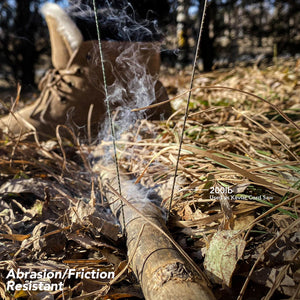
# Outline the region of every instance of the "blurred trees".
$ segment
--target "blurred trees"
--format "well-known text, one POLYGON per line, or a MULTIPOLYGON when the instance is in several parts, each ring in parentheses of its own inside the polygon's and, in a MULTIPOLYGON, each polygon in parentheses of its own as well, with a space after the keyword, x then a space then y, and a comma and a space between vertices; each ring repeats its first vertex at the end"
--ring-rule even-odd
MULTIPOLYGON (((300 52, 300 0, 208 0, 202 35, 202 40, 200 46, 200 55, 203 60, 203 67, 204 71, 209 71, 216 60, 225 62, 229 64, 239 59, 248 59, 253 58, 259 55, 270 56, 278 54, 287 54, 294 55, 300 52)), ((195 40, 198 34, 200 18, 202 14, 204 0, 177 0, 177 17, 181 15, 183 11, 188 12, 184 18, 187 30, 183 30, 185 38, 185 43, 193 44, 188 42, 191 37, 195 40), (195 14, 197 18, 191 14, 191 7, 199 12, 195 14), (193 33, 191 34, 190 28, 193 28, 193 33), (182 7, 189 5, 188 9, 182 7)), ((191 57, 190 46, 185 46, 180 49, 186 53, 178 55, 185 58, 191 57)), ((182 44, 182 35, 177 34, 179 49, 182 44)))
POLYGON ((42 42, 45 32, 45 28, 41 25, 43 21, 39 13, 39 5, 44 1, 22 0, 18 0, 14 1, 0 1, 0 45, 1 72, 5 79, 9 80, 13 78, 20 81, 24 87, 31 85, 35 85, 35 77, 34 66, 39 56, 39 54, 45 50, 46 44, 42 42))
MULTIPOLYGON (((208 3, 202 36, 200 55, 203 59, 203 67, 205 71, 210 70, 217 61, 235 62, 237 58, 254 57, 260 54, 270 55, 287 53, 293 55, 300 53, 300 0, 208 0, 208 3)), ((47 51, 47 29, 38 9, 47 0, 1 0, 0 5, 0 76, 9 80, 13 78, 22 82, 23 86, 34 84, 34 67, 41 53, 47 51)), ((171 46, 180 49, 177 59, 183 64, 190 62, 194 53, 193 47, 198 33, 199 21, 203 8, 203 0, 130 0, 131 13, 138 21, 145 18, 153 20, 157 19, 160 27, 167 40, 178 40, 171 46)), ((96 0, 99 7, 105 3, 110 3, 114 8, 122 7, 128 0, 96 0)), ((91 6, 91 0, 82 0, 81 3, 91 6)), ((56 0, 57 3, 63 2, 56 0)))

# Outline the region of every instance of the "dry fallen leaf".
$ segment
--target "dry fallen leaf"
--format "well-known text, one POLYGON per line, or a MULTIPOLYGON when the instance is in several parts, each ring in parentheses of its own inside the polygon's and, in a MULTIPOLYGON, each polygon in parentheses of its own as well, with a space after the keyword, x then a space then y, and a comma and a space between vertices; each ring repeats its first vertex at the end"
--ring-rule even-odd
POLYGON ((238 231, 231 230, 217 231, 213 236, 206 254, 204 264, 205 269, 208 275, 214 282, 219 283, 223 283, 230 287, 231 284, 231 279, 236 267, 237 261, 242 257, 246 243, 238 234, 238 231))

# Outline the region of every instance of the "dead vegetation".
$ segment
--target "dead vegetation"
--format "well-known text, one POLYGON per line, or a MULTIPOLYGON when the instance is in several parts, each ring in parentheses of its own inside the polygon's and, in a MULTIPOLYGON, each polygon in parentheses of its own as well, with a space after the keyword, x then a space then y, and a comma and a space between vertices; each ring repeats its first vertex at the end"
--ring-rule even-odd
MULTIPOLYGON (((300 60, 278 61, 276 65, 264 68, 251 67, 217 71, 197 76, 190 106, 190 110, 186 128, 168 227, 177 241, 197 264, 203 264, 212 284, 216 298, 241 299, 296 299, 300 298, 299 263, 300 139, 300 100, 300 60)), ((57 299, 70 298, 77 299, 88 299, 84 294, 89 292, 93 300, 96 294, 101 299, 144 298, 126 262, 126 251, 119 233, 119 228, 101 196, 101 185, 96 174, 91 171, 90 158, 94 145, 80 145, 73 141, 65 141, 62 148, 56 140, 39 145, 29 142, 7 139, 0 140, 0 259, 0 296, 5 299, 26 298, 42 299, 46 296, 57 299), (9 268, 31 270, 99 269, 105 271, 114 271, 118 278, 110 285, 107 280, 71 279, 65 281, 63 292, 37 292, 30 296, 25 290, 13 294, 5 291, 9 268)), ((184 114, 186 96, 175 97, 186 91, 189 85, 190 73, 188 69, 178 74, 165 73, 160 77, 173 99, 174 114, 165 122, 154 122, 142 121, 137 124, 117 142, 120 165, 146 187, 156 189, 162 198, 162 209, 168 209, 184 114)))

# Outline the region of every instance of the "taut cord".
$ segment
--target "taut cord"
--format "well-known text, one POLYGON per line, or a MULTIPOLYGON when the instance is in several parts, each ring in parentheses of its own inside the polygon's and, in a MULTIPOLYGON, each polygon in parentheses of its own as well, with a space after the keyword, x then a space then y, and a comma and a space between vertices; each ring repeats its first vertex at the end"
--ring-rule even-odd
POLYGON ((179 162, 184 135, 184 134, 186 123, 188 117, 190 100, 193 87, 194 77, 195 75, 196 63, 199 51, 200 45, 201 36, 203 28, 204 21, 206 8, 207 6, 207 0, 204 0, 204 4, 201 19, 201 24, 200 24, 196 48, 194 58, 192 73, 190 82, 190 86, 189 90, 184 119, 179 145, 177 159, 175 168, 175 172, 173 181, 171 193, 169 207, 167 215, 167 219, 169 219, 170 212, 174 195, 174 191, 175 187, 177 174, 179 165, 179 162))
MULTIPOLYGON (((106 78, 104 63, 103 56, 101 41, 100 31, 98 23, 97 9, 96 8, 95 0, 93 0, 93 7, 96 26, 98 41, 99 49, 99 53, 101 61, 101 66, 102 70, 104 87, 105 95, 105 100, 107 111, 112 137, 115 164, 117 176, 119 193, 122 194, 121 191, 121 186, 119 169, 118 162, 116 144, 116 139, 111 112, 110 108, 110 104, 108 98, 108 94, 106 78)), ((122 215, 124 223, 123 226, 123 232, 125 229, 125 223, 123 205, 124 205, 122 202, 122 215)))

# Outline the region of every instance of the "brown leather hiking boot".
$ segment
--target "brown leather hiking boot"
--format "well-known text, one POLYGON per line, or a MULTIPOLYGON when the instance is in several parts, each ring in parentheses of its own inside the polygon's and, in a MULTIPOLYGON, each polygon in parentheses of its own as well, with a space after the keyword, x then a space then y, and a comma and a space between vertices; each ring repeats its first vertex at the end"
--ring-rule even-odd
MULTIPOLYGON (((105 91, 104 84, 106 84, 108 93, 108 99, 112 110, 126 106, 126 110, 146 106, 158 101, 167 100, 167 95, 165 89, 157 79, 160 65, 159 48, 158 43, 146 42, 125 42, 105 41, 101 42, 105 69, 105 81, 103 77, 99 52, 98 41, 82 41, 82 36, 75 24, 63 10, 57 4, 49 3, 44 6, 42 11, 45 16, 49 30, 51 42, 53 69, 48 71, 39 84, 40 96, 34 103, 18 111, 0 119, 0 128, 9 135, 18 135, 32 131, 36 131, 40 139, 44 140, 55 136, 57 125, 67 125, 77 134, 86 128, 89 119, 90 123, 95 125, 103 123, 106 117, 105 91)), ((169 105, 163 105, 156 110, 147 112, 148 117, 158 118, 162 115, 169 115, 171 110, 169 105)))

